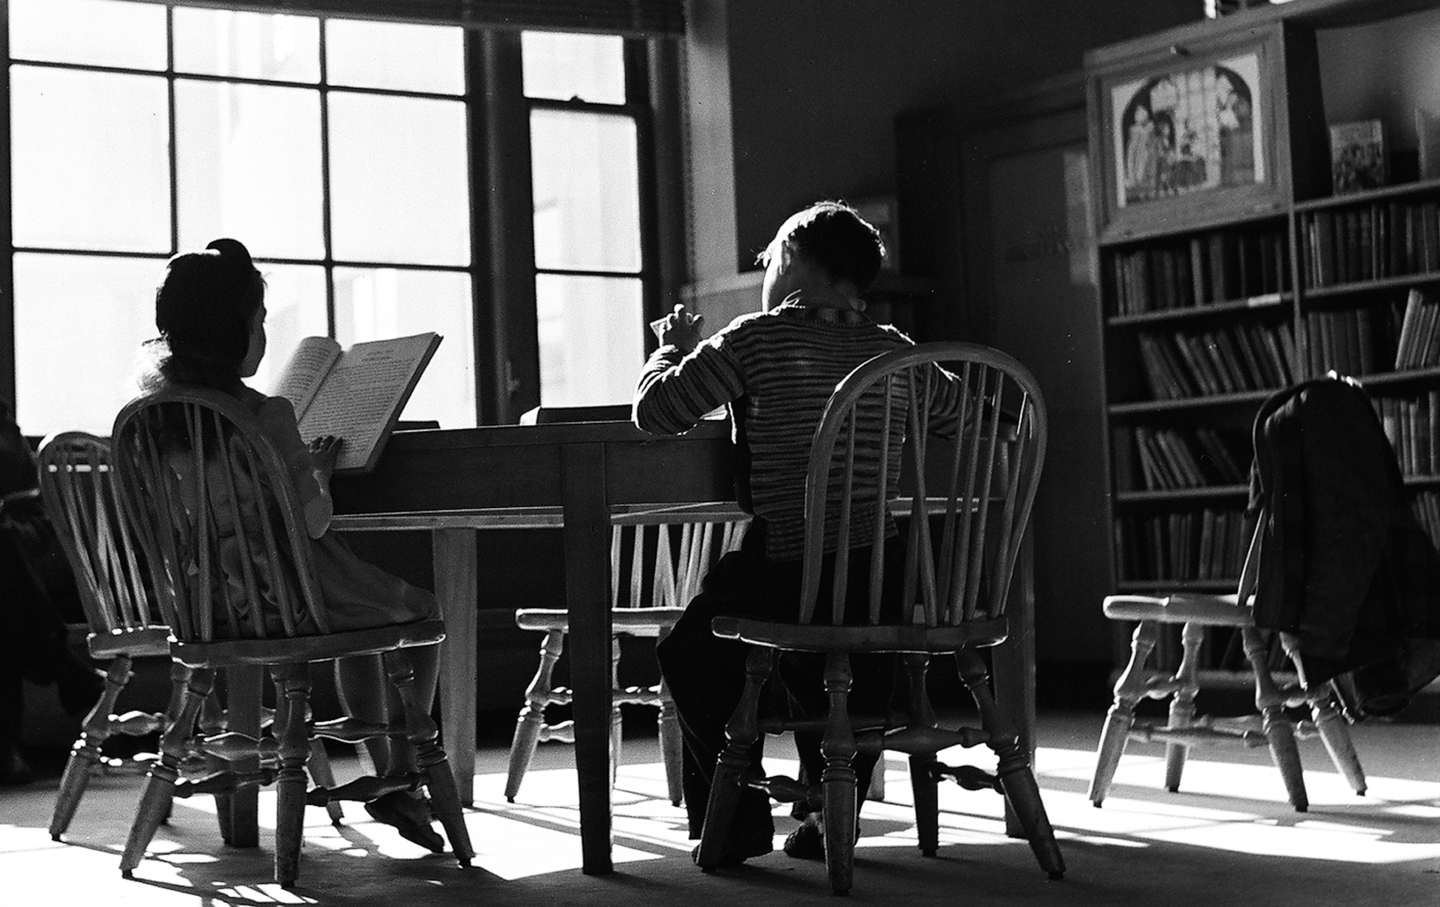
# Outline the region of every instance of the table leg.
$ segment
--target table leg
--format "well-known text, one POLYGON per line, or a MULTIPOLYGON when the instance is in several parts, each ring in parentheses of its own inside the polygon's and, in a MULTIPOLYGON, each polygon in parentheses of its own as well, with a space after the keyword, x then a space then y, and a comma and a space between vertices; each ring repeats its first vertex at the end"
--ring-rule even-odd
MULTIPOLYGON (((263 667, 246 665, 227 669, 225 679, 227 731, 240 733, 259 739, 261 730, 262 686, 265 680, 263 667)), ((255 847, 259 845, 258 824, 258 788, 252 785, 241 789, 231 796, 229 845, 239 847, 255 847)), ((257 756, 235 762, 233 769, 238 772, 258 771, 259 763, 257 756)))
MULTIPOLYGON (((1013 717, 1019 726, 1022 747, 1033 763, 1035 747, 1035 726, 1036 722, 1033 551, 1032 533, 1028 531, 1022 543, 1008 599, 1009 641, 995 649, 992 667, 997 704, 1013 717)), ((1026 836, 1007 800, 1005 808, 1006 834, 1011 837, 1022 838, 1026 836)))
POLYGON ((477 619, 477 570, 476 531, 472 529, 438 529, 433 532, 433 560, 435 593, 446 627, 446 639, 442 642, 439 689, 443 747, 456 779, 462 805, 472 807, 476 746, 477 619))
POLYGON ((581 831, 582 869, 586 874, 605 874, 613 871, 611 852, 611 811, 610 730, 612 699, 611 656, 611 616, 609 606, 609 518, 605 477, 605 449, 601 444, 571 444, 562 449, 562 490, 564 510, 565 587, 569 622, 569 647, 581 831))

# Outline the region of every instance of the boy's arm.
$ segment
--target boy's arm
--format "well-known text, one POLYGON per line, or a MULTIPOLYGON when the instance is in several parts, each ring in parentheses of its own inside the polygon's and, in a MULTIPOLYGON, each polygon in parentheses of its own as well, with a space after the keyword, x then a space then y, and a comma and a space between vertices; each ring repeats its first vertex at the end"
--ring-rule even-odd
POLYGON ((713 337, 688 354, 673 344, 662 345, 648 360, 639 379, 633 402, 632 419, 636 426, 653 434, 680 434, 692 428, 707 413, 743 395, 744 383, 738 365, 723 344, 713 337))

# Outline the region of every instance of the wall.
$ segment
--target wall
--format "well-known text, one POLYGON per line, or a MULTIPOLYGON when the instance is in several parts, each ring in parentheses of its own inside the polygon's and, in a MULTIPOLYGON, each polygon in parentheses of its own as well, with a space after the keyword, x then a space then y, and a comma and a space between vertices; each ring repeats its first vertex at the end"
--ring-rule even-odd
POLYGON ((912 108, 945 106, 960 115, 1021 84, 1079 67, 1085 49, 1201 18, 1201 0, 1121 0, 1092 4, 1071 4, 1037 0, 984 3, 924 0, 729 0, 728 15, 738 269, 748 269, 786 214, 817 198, 892 193, 895 188, 894 117, 912 108))

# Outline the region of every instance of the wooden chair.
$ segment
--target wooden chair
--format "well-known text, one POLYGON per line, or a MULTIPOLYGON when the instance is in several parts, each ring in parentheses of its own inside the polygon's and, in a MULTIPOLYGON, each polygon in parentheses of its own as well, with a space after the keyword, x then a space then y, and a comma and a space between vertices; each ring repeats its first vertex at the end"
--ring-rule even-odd
POLYGON ((163 736, 161 758, 153 765, 120 865, 127 878, 142 859, 172 797, 202 792, 230 792, 253 784, 277 783, 275 881, 290 887, 298 877, 304 807, 345 799, 366 800, 394 791, 426 786, 458 864, 468 866, 473 853, 463 820, 457 788, 434 724, 416 689, 408 648, 437 645, 445 633, 440 619, 333 633, 315 573, 299 500, 281 458, 250 413, 231 396, 201 388, 172 388, 132 401, 118 414, 113 435, 113 457, 123 513, 142 552, 162 613, 171 629, 170 657, 191 671, 176 719, 163 736), (371 724, 347 718, 311 724, 308 707, 310 663, 380 653, 405 709, 403 724, 371 724), (190 733, 219 668, 254 666, 268 669, 276 689, 276 709, 272 732, 259 739, 235 732, 195 737, 190 733), (361 778, 341 786, 306 790, 305 771, 314 735, 355 744, 374 736, 404 737, 413 745, 420 772, 404 778, 361 778), (197 780, 179 778, 186 758, 208 762, 212 773, 197 780))
POLYGON ((1024 367, 1004 353, 973 343, 935 343, 885 353, 858 367, 836 387, 813 438, 805 489, 806 525, 803 582, 794 623, 719 617, 712 622, 716 635, 750 643, 745 690, 726 728, 728 743, 718 760, 696 863, 707 872, 719 866, 743 784, 786 802, 823 799, 825 856, 832 889, 842 894, 851 888, 857 807, 855 753, 897 750, 909 754, 920 852, 934 856, 938 847, 938 780, 949 776, 970 789, 991 789, 1006 795, 1044 872, 1057 879, 1065 870, 1014 716, 996 702, 982 650, 1007 641, 1006 598, 1046 451, 1046 415, 1037 384, 1024 367), (761 715, 762 691, 781 651, 824 653, 828 714, 822 719, 761 715), (792 779, 749 777, 749 750, 760 734, 801 728, 822 729, 823 772, 819 793, 792 779), (905 714, 889 716, 850 716, 848 709, 852 653, 901 654, 909 687, 905 714), (981 728, 942 728, 927 695, 926 676, 932 655, 952 655, 978 709, 981 728), (902 623, 881 623, 885 554, 867 540, 884 536, 893 519, 905 516, 902 623), (862 625, 843 625, 851 547, 869 546, 868 583, 851 598, 868 604, 862 625), (986 743, 998 759, 998 772, 943 765, 935 757, 939 749, 986 743), (959 439, 948 444, 932 438, 931 401, 954 394, 948 430, 959 439), (816 614, 822 582, 832 589, 830 614, 816 614), (898 497, 900 469, 913 475, 913 497, 898 497), (833 571, 822 571, 826 549, 835 551, 833 571))
MULTIPOLYGON (((671 803, 678 806, 684 797, 681 774, 683 742, 674 705, 663 682, 647 687, 622 687, 618 679, 622 636, 662 640, 695 594, 706 571, 723 554, 738 548, 748 524, 748 516, 731 504, 706 504, 640 509, 613 517, 611 543, 612 679, 611 772, 619 765, 622 741, 621 705, 642 705, 659 709, 659 737, 671 803)), ((505 797, 513 803, 538 742, 556 740, 574 743, 573 722, 545 723, 544 711, 549 705, 568 705, 573 697, 569 688, 553 687, 553 671, 562 652, 569 623, 565 609, 520 608, 515 612, 516 624, 523 629, 544 632, 538 669, 525 693, 526 702, 519 714, 511 748, 505 797)))
POLYGON ((1177 793, 1189 748, 1225 744, 1249 747, 1267 746, 1284 782, 1289 801, 1297 812, 1305 812, 1309 808, 1297 740, 1319 735, 1337 769, 1359 796, 1366 792, 1366 780, 1348 731, 1348 724, 1332 683, 1308 685, 1287 633, 1279 634, 1282 647, 1296 670, 1297 682, 1281 687, 1272 675, 1270 642, 1254 624, 1250 606, 1255 588, 1259 532, 1253 537, 1237 594, 1109 595, 1102 604, 1105 615, 1113 620, 1136 621, 1129 662, 1117 681, 1099 745, 1096 768, 1087 796, 1097 808, 1102 804, 1129 739, 1166 742, 1166 789, 1177 793), (1197 716, 1196 699, 1201 686, 1200 661, 1207 628, 1228 627, 1241 635, 1243 651, 1254 679, 1256 713, 1232 717, 1197 716), (1181 658, 1172 671, 1164 667, 1149 668, 1165 625, 1180 624, 1181 658), (1170 699, 1166 722, 1136 720, 1135 709, 1142 698, 1170 699), (1310 719, 1291 719, 1286 709, 1308 707, 1310 719))
MULTIPOLYGON (((109 440, 82 432, 67 432, 47 438, 39 450, 40 491, 47 515, 74 574, 78 593, 89 625, 87 644, 92 658, 108 662, 104 689, 98 702, 86 716, 63 773, 49 830, 57 842, 69 827, 92 774, 103 771, 141 775, 148 773, 153 755, 143 754, 129 760, 103 756, 102 745, 113 734, 138 736, 161 731, 178 713, 178 696, 172 696, 164 712, 131 711, 119 716, 111 712, 132 675, 132 660, 138 657, 169 657, 169 630, 152 602, 125 524, 120 520, 110 472, 109 440)), ((173 667, 173 679, 182 683, 186 673, 181 665, 173 667)))
MULTIPOLYGON (((120 518, 111 468, 109 439, 74 430, 47 437, 38 452, 39 490, 45 510, 72 570, 88 626, 87 643, 92 659, 109 662, 101 698, 86 716, 63 773, 50 826, 51 839, 59 840, 69 827, 92 775, 99 773, 144 776, 157 754, 141 753, 126 759, 103 755, 102 746, 113 735, 141 736, 163 730, 176 717, 189 670, 179 662, 171 662, 171 695, 163 712, 131 711, 118 715, 112 711, 132 676, 135 657, 169 658, 169 630, 153 600, 127 526, 120 518)), ((225 731, 227 714, 216 696, 206 702, 200 723, 210 734, 225 731)), ((316 743, 309 768, 317 783, 334 785, 324 748, 316 743)), ((228 805, 222 793, 218 810, 223 834, 229 835, 228 805)), ((326 805, 334 824, 343 819, 338 803, 326 805)))

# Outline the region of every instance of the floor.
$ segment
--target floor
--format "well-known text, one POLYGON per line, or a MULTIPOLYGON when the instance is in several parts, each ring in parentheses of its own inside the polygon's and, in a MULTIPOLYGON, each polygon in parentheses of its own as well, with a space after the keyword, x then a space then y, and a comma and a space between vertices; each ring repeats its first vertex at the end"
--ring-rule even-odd
MULTIPOLYGON (((1312 806, 1306 815, 1291 811, 1265 750, 1210 750, 1193 752, 1180 794, 1162 791, 1162 749, 1154 744, 1132 744, 1103 809, 1085 799, 1100 715, 1042 713, 1037 776, 1069 866, 1064 881, 1048 882, 1022 842, 1004 837, 999 796, 942 787, 941 856, 925 860, 915 849, 905 769, 893 754, 887 768, 887 800, 865 804, 852 899, 868 903, 965 901, 969 904, 1219 904, 1440 903, 1440 726, 1432 724, 1363 724, 1353 729, 1371 787, 1358 799, 1335 773, 1317 740, 1301 743, 1312 806)), ((131 882, 120 879, 116 863, 138 796, 138 778, 95 778, 65 843, 51 842, 46 830, 57 781, 53 772, 26 787, 0 789, 0 904, 211 905, 340 904, 469 904, 792 903, 829 898, 823 864, 790 860, 777 848, 794 822, 778 808, 776 852, 731 871, 705 876, 690 863, 683 811, 669 805, 655 741, 647 736, 628 740, 614 798, 615 874, 601 878, 581 874, 571 754, 564 745, 543 745, 516 803, 503 801, 504 748, 494 744, 482 750, 467 821, 478 855, 470 872, 412 845, 349 803, 343 827, 332 827, 321 809, 308 811, 301 884, 287 892, 270 881, 272 793, 261 794, 262 847, 238 850, 220 845, 209 797, 180 801, 131 882)), ((782 738, 771 752, 775 768, 793 770, 793 751, 782 738)), ((342 780, 358 768, 344 752, 335 760, 342 780)))

